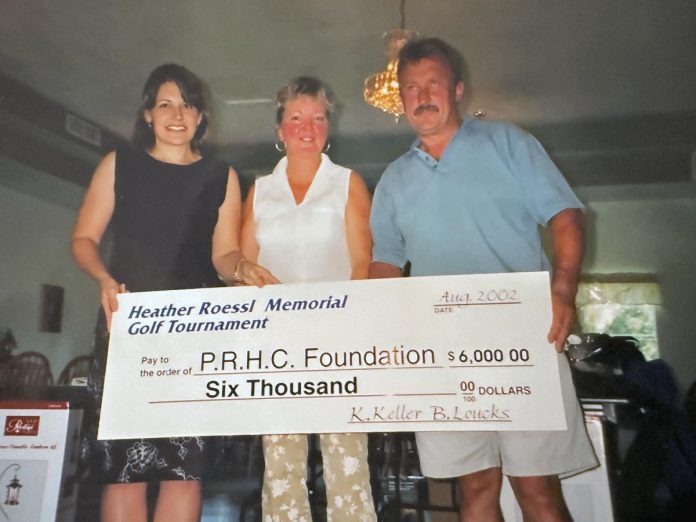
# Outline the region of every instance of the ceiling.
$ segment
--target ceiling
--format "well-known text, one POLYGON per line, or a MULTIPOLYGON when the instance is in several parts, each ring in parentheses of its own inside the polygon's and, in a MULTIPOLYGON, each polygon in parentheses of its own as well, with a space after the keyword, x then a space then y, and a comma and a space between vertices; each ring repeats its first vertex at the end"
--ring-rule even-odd
MULTIPOLYGON (((195 71, 210 87, 215 125, 213 139, 222 146, 272 142, 274 135, 274 107, 270 102, 237 103, 241 100, 269 99, 289 78, 301 74, 317 75, 333 87, 341 106, 333 133, 355 140, 402 136, 410 132, 404 120, 397 125, 392 117, 366 105, 362 100, 363 78, 385 67, 382 34, 399 25, 399 0, 166 0, 1 0, 0 5, 0 72, 32 89, 45 98, 125 139, 130 135, 141 89, 150 70, 163 62, 178 62, 195 71)), ((406 2, 406 26, 428 36, 440 36, 460 49, 470 64, 474 95, 468 111, 483 110, 487 118, 511 120, 523 125, 541 125, 652 114, 696 112, 696 29, 696 3, 692 0, 598 0, 569 1, 517 0, 411 0, 406 2)))

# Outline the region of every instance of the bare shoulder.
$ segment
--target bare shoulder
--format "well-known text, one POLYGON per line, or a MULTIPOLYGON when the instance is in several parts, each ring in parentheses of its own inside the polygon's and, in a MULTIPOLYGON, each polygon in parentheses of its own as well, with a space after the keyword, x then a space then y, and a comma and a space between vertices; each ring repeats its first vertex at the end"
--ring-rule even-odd
POLYGON ((245 218, 249 216, 253 216, 253 212, 254 198, 256 184, 254 182, 251 186, 247 192, 245 199, 244 197, 243 210, 243 215, 245 218))
POLYGON ((238 180, 239 177, 237 172, 232 166, 228 166, 228 179, 233 179, 238 180))
POLYGON ((352 194, 361 194, 369 196, 369 192, 366 184, 363 178, 359 173, 355 171, 351 171, 350 175, 349 186, 349 192, 352 194))
POLYGON ((115 166, 117 152, 114 150, 108 153, 104 156, 100 162, 100 166, 102 164, 107 165, 111 165, 115 166))
POLYGON ((247 192, 245 197, 245 201, 253 201, 254 196, 256 187, 256 182, 253 182, 251 186, 249 188, 247 192))
POLYGON ((112 151, 108 153, 101 159, 94 172, 87 192, 98 193, 103 196, 107 190, 113 191, 113 188, 115 180, 116 158, 116 151, 112 151))
POLYGON ((356 212, 360 215, 368 216, 371 204, 371 197, 363 178, 356 172, 351 172, 348 193, 348 199, 347 204, 348 214, 351 215, 356 212))
POLYGON ((105 173, 109 172, 113 174, 115 171, 117 151, 111 151, 104 156, 100 161, 95 170, 94 175, 96 176, 105 173))

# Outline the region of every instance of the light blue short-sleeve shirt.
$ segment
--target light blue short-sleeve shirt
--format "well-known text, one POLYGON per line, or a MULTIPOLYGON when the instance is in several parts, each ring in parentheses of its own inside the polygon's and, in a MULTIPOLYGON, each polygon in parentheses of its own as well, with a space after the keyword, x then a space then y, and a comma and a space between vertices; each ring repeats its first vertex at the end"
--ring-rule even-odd
POLYGON ((439 275, 533 271, 546 270, 551 267, 542 249, 538 226, 545 226, 552 217, 564 209, 583 207, 557 168, 534 137, 511 124, 466 118, 438 161, 419 148, 416 140, 410 150, 389 165, 375 189, 371 218, 371 225, 374 243, 373 260, 387 263, 403 268, 407 261, 411 261, 411 275, 439 275))

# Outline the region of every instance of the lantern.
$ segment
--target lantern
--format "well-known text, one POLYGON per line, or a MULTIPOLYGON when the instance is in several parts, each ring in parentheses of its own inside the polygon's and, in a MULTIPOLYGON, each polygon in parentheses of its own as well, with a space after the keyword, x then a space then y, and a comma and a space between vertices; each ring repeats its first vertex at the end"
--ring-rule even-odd
POLYGON ((19 480, 17 476, 17 472, 21 467, 15 463, 7 467, 0 476, 1 477, 7 471, 12 468, 16 468, 14 478, 7 484, 6 489, 7 489, 6 498, 4 504, 9 505, 19 505, 19 497, 20 491, 23 486, 19 480))

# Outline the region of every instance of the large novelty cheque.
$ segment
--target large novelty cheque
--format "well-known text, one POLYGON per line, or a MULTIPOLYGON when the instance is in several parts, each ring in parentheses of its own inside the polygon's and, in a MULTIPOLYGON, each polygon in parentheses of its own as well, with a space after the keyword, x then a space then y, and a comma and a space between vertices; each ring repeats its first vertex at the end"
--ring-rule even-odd
POLYGON ((564 430, 565 416, 561 398, 557 354, 546 338, 551 319, 549 276, 546 272, 427 277, 302 284, 135 293, 119 295, 119 310, 113 317, 99 430, 99 438, 167 437, 172 436, 331 432, 497 430, 564 430))

